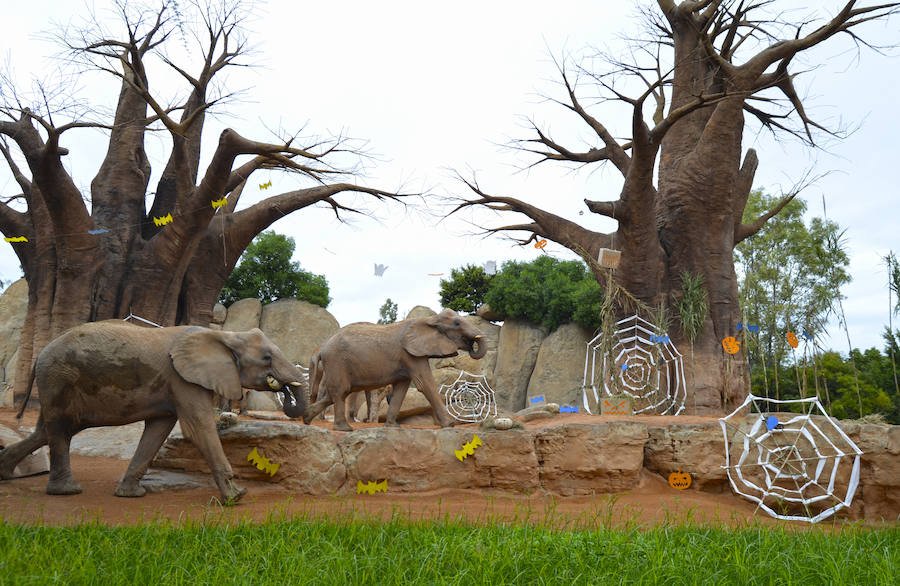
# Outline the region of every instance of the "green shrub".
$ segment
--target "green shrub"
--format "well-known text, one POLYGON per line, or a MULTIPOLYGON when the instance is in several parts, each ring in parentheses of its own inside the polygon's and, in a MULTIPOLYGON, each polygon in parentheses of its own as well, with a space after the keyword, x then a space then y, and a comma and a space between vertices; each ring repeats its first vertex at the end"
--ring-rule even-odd
POLYGON ((474 313, 485 301, 485 294, 489 290, 491 282, 494 277, 486 274, 481 266, 468 265, 461 268, 451 270, 451 276, 449 280, 442 279, 440 283, 440 299, 442 307, 449 308, 461 313, 474 313))
POLYGON ((504 262, 502 269, 494 278, 484 299, 492 309, 505 318, 521 319, 537 324, 551 331, 566 323, 574 321, 587 328, 594 329, 599 326, 600 317, 599 308, 602 303, 603 291, 582 261, 563 261, 543 255, 531 262, 504 262))

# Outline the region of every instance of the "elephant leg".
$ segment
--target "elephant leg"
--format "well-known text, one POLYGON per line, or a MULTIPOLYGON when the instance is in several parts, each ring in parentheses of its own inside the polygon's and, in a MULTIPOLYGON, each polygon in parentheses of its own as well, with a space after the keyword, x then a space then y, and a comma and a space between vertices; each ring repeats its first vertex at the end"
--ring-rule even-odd
POLYGON ((308 424, 326 409, 332 402, 330 397, 326 395, 324 398, 318 400, 309 406, 304 417, 304 423, 308 424))
POLYGON ((436 418, 441 427, 449 427, 454 424, 436 388, 436 384, 430 370, 427 360, 423 362, 425 371, 413 373, 412 379, 417 389, 421 391, 428 401, 432 408, 434 417, 436 418))
POLYGON ((343 388, 338 388, 333 384, 327 385, 326 388, 334 405, 334 416, 333 429, 337 431, 352 431, 353 429, 348 423, 346 415, 346 393, 343 388))
POLYGON ((213 400, 208 390, 199 389, 176 389, 173 393, 175 398, 177 415, 183 430, 203 456, 209 466, 225 504, 233 504, 246 494, 246 489, 238 486, 233 482, 233 470, 226 456, 216 429, 213 407, 213 400))
MULTIPOLYGON (((352 393, 347 397, 346 405, 347 419, 350 422, 354 422, 358 421, 357 417, 358 407, 359 409, 360 392, 352 393)), ((366 396, 368 402, 368 390, 366 396)))
POLYGON ((370 423, 373 419, 373 414, 377 419, 377 405, 373 404, 375 403, 376 391, 374 390, 365 390, 365 396, 367 411, 367 415, 366 420, 370 423))
POLYGON ((42 417, 39 417, 34 431, 21 441, 6 447, 0 451, 0 479, 13 479, 15 467, 25 458, 36 450, 42 447, 48 443, 46 431, 42 417))
POLYGON ((396 419, 398 415, 411 381, 407 380, 394 383, 392 390, 389 396, 389 404, 386 417, 385 426, 398 426, 396 419))
POLYGON ((72 474, 70 463, 70 443, 72 435, 70 431, 62 426, 53 425, 47 430, 50 456, 50 472, 46 490, 46 494, 57 495, 67 495, 78 494, 82 493, 82 488, 72 474))
POLYGON ((140 480, 146 472, 150 464, 174 426, 178 418, 174 416, 150 419, 145 421, 143 433, 129 466, 115 491, 115 496, 124 497, 140 497, 146 495, 146 489, 140 485, 140 480))

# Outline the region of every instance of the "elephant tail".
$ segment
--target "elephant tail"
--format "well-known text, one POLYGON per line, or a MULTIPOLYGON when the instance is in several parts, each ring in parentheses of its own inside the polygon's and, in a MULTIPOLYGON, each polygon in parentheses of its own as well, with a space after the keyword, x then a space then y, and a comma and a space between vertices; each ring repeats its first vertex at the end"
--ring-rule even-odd
POLYGON ((23 400, 23 402, 16 416, 17 419, 21 419, 23 415, 31 395, 34 384, 36 371, 36 360, 32 367, 29 380, 27 391, 23 400))

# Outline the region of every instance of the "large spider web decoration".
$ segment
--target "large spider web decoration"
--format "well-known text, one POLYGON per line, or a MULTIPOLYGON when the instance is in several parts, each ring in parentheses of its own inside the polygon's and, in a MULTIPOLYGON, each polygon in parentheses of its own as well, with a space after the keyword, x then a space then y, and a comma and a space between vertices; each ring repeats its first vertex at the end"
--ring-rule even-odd
MULTIPOLYGON (((306 387, 306 392, 309 393, 309 371, 308 367, 303 366, 300 364, 295 364, 295 366, 301 373, 301 380, 296 382, 302 382, 306 387)), ((274 392, 273 394, 276 402, 280 408, 284 409, 283 398, 281 392, 274 392)), ((317 399, 314 397, 307 398, 310 402, 314 402, 317 399)))
POLYGON ((494 392, 487 382, 485 375, 477 375, 461 370, 459 376, 451 385, 442 385, 439 390, 440 394, 444 395, 447 408, 450 415, 460 422, 480 422, 490 417, 498 415, 494 392))
POLYGON ((792 400, 777 400, 751 395, 734 412, 719 420, 725 439, 725 469, 734 492, 754 502, 771 516, 779 519, 805 521, 816 524, 842 508, 849 507, 859 483, 861 451, 826 412, 817 397, 792 400), (752 406, 751 414, 746 414, 747 406, 752 406), (733 435, 729 439, 729 427, 733 435))
POLYGON ((585 410, 590 414, 592 405, 598 413, 597 404, 601 398, 597 387, 601 387, 606 397, 623 394, 633 398, 633 413, 660 414, 679 414, 683 411, 686 394, 686 385, 682 355, 664 333, 658 331, 654 325, 636 315, 617 321, 611 346, 601 333, 587 343, 583 384, 583 401, 585 410))

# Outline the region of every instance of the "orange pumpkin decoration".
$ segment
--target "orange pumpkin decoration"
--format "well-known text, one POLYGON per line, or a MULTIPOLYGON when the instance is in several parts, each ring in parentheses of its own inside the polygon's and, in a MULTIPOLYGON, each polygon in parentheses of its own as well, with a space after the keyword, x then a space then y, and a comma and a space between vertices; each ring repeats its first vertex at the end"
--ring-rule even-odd
POLYGON ((541 239, 541 240, 536 242, 534 246, 537 249, 543 249, 547 244, 547 240, 545 239, 541 239))
POLYGON ((729 354, 736 354, 740 349, 740 343, 734 336, 730 336, 723 339, 722 344, 725 351, 729 354))
POLYGON ((679 490, 685 490, 691 486, 691 477, 689 473, 685 473, 680 470, 672 473, 668 476, 668 480, 670 487, 679 490))
POLYGON ((798 339, 794 332, 787 332, 786 336, 789 344, 792 348, 797 348, 798 346, 798 339))

